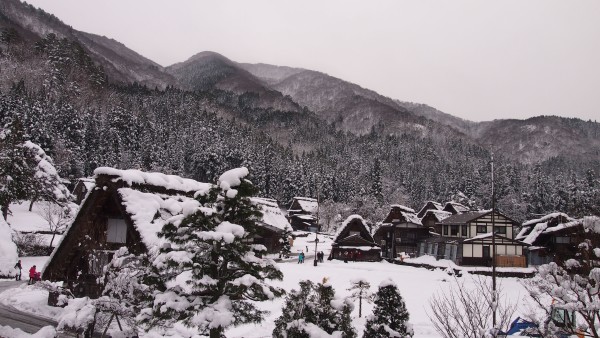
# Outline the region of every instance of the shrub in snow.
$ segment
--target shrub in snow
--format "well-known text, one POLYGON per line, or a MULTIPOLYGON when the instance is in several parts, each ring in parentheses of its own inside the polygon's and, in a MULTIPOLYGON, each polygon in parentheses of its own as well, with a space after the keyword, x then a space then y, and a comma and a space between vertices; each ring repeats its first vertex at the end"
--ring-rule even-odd
POLYGON ((166 289, 155 296, 152 317, 154 324, 171 325, 179 320, 189 327, 195 327, 203 334, 208 334, 212 337, 221 337, 225 328, 234 325, 262 321, 265 313, 256 307, 256 302, 273 299, 282 295, 284 290, 269 285, 267 281, 273 279, 282 279, 282 274, 272 260, 259 257, 267 249, 263 246, 250 244, 248 240, 256 233, 261 214, 257 206, 251 202, 250 197, 256 194, 257 190, 252 183, 244 178, 248 173, 247 168, 238 168, 224 173, 214 187, 207 192, 201 193, 196 197, 201 206, 187 216, 175 216, 158 234, 168 242, 153 261, 161 276, 166 276, 166 289))
POLYGON ((293 290, 287 295, 282 314, 275 322, 275 328, 273 332, 273 337, 280 338, 306 338, 318 336, 317 333, 320 329, 329 335, 347 338, 352 338, 357 337, 355 330, 352 326, 350 314, 353 308, 351 301, 348 299, 339 299, 335 297, 335 293, 333 287, 327 283, 321 283, 315 284, 308 280, 300 281, 300 290, 293 290))
POLYGON ((508 302, 503 296, 500 284, 493 293, 491 279, 479 276, 478 278, 473 277, 473 285, 467 284, 465 280, 455 277, 449 287, 436 293, 430 300, 430 311, 428 315, 431 320, 436 331, 444 338, 473 338, 488 337, 490 333, 507 331, 513 315, 516 305, 508 302), (494 307, 496 311, 496 328, 493 324, 493 317, 494 307))
POLYGON ((375 306, 373 315, 369 316, 366 323, 363 337, 368 338, 401 337, 412 337, 413 333, 410 325, 408 322, 409 318, 409 314, 403 299, 396 286, 391 280, 382 282, 379 287, 374 299, 375 306))
POLYGON ((19 257, 30 256, 48 256, 48 246, 44 243, 42 235, 31 233, 19 233, 15 232, 12 236, 12 240, 13 240, 18 250, 19 257))
POLYGON ((584 332, 586 336, 595 337, 600 337, 600 217, 584 217, 582 230, 578 235, 572 237, 578 243, 576 256, 563 262, 545 264, 539 267, 536 276, 524 283, 530 295, 544 313, 543 318, 532 314, 529 319, 538 323, 541 333, 551 335, 559 332, 563 334, 574 334, 584 332), (575 312, 578 320, 578 324, 572 327, 567 326, 558 328, 550 319, 552 307, 575 312))
MULTIPOLYGON (((140 332, 147 329, 148 318, 151 314, 156 288, 162 286, 160 279, 151 265, 147 255, 132 255, 124 246, 115 253, 112 260, 104 269, 104 287, 102 295, 97 299, 81 298, 69 299, 63 315, 59 320, 59 330, 81 333, 87 333, 95 331, 104 331, 112 323, 113 319, 118 320, 118 324, 127 332, 140 332)), ((57 291, 54 285, 47 283, 40 284, 47 289, 57 291)))

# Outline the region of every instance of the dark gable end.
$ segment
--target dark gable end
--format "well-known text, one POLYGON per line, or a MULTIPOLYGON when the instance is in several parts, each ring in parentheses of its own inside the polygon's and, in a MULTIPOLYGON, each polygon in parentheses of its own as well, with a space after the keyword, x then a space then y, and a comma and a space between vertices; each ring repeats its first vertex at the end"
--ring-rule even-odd
POLYGON ((131 218, 124 209, 118 189, 125 186, 122 182, 111 182, 109 178, 98 177, 97 185, 84 201, 76 217, 52 255, 43 272, 43 279, 54 281, 66 281, 79 279, 81 274, 89 274, 88 257, 96 250, 116 250, 124 245, 133 253, 146 253, 147 249, 140 239, 139 234, 133 225, 131 218), (126 243, 107 243, 107 224, 109 219, 123 219, 127 225, 126 236, 126 243))

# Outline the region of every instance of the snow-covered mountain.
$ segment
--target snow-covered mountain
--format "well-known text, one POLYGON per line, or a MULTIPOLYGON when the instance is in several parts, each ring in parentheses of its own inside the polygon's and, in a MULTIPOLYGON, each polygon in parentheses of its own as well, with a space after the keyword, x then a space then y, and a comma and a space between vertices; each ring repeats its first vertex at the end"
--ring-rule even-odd
POLYGON ((87 50, 94 61, 103 67, 108 78, 114 82, 132 83, 136 82, 150 87, 164 88, 168 85, 174 85, 175 81, 172 76, 163 71, 163 67, 128 48, 124 45, 112 39, 106 37, 75 30, 52 15, 18 0, 1 0, 0 5, 0 28, 4 29, 11 28, 17 31, 20 37, 31 41, 35 41, 52 33, 59 38, 66 38, 79 43, 87 50))
POLYGON ((180 87, 189 90, 210 90, 215 89, 232 92, 238 95, 244 95, 243 100, 251 107, 271 108, 283 111, 300 111, 300 107, 288 97, 284 97, 281 93, 268 87, 259 79, 247 71, 243 69, 236 63, 217 53, 205 51, 197 54, 185 61, 170 66, 166 68, 167 72, 176 78, 180 87))

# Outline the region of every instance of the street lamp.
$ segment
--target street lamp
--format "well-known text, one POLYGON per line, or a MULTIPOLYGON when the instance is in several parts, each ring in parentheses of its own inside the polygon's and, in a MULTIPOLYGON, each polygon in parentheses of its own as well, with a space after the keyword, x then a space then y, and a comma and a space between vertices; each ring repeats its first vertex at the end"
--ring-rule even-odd
POLYGON ((396 257, 396 247, 395 249, 396 241, 396 227, 400 220, 398 219, 393 219, 392 222, 392 249, 390 255, 391 260, 392 258, 392 263, 396 257))
POLYGON ((317 232, 315 232, 315 251, 314 262, 314 266, 317 266, 318 261, 317 256, 317 247, 319 240, 317 236, 317 232))

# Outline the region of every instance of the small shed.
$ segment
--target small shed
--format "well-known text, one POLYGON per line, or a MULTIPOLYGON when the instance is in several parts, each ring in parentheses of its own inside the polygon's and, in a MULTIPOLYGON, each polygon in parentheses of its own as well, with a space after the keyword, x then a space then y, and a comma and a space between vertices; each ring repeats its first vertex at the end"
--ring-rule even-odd
POLYGON ((330 255, 331 259, 366 261, 379 261, 381 258, 381 248, 375 243, 368 226, 365 220, 360 215, 351 215, 344 221, 336 233, 330 255))

